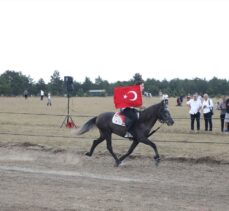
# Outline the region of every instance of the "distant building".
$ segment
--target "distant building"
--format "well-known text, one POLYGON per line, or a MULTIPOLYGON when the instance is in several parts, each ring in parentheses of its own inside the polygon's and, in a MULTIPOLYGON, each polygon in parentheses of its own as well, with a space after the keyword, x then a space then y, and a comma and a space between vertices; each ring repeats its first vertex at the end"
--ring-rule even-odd
POLYGON ((102 90, 89 90, 88 93, 89 91, 89 96, 103 96, 103 97, 107 95, 106 90, 104 89, 100 89, 102 90))

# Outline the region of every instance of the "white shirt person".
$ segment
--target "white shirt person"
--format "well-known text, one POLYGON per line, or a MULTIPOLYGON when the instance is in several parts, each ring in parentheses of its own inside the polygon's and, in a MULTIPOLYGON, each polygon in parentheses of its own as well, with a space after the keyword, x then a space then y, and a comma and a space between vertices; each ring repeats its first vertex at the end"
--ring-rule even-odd
POLYGON ((191 99, 187 102, 187 106, 188 105, 190 109, 189 112, 191 120, 191 131, 195 130, 194 129, 194 122, 196 118, 197 125, 197 129, 199 132, 200 128, 200 111, 202 107, 201 101, 197 99, 197 95, 195 93, 193 96, 193 99, 191 99))
POLYGON ((39 99, 43 100, 44 95, 44 91, 42 90, 40 90, 40 96, 41 98, 39 99))
POLYGON ((204 99, 202 105, 203 112, 204 116, 205 124, 205 131, 212 131, 212 118, 214 105, 212 99, 209 98, 208 94, 204 94, 204 99))
POLYGON ((49 91, 48 95, 48 99, 47 106, 51 106, 52 105, 51 100, 51 93, 49 91))
POLYGON ((205 114, 211 112, 213 110, 214 106, 212 99, 209 98, 207 94, 206 93, 202 104, 203 113, 205 114))
POLYGON ((189 107, 190 108, 189 113, 192 115, 197 114, 199 111, 200 113, 200 111, 202 107, 201 101, 197 99, 197 95, 194 95, 192 100, 191 98, 187 103, 187 104, 189 107))

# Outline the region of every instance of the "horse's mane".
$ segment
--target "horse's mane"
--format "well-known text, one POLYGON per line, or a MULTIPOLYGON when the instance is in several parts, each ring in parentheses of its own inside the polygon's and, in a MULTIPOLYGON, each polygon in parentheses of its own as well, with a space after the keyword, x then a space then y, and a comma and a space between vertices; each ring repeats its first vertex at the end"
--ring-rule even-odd
POLYGON ((152 114, 158 111, 159 111, 159 109, 162 105, 162 104, 160 101, 159 103, 152 105, 148 107, 143 111, 141 113, 140 117, 141 119, 145 119, 152 118, 152 114))

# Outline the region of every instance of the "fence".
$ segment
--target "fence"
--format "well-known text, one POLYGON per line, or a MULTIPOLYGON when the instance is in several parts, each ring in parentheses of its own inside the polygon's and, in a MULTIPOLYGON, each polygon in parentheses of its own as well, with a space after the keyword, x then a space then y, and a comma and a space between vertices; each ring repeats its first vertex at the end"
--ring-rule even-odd
MULTIPOLYGON (((79 138, 82 139, 89 139, 89 137, 85 136, 74 136, 58 135, 42 134, 22 133, 13 132, 5 131, 1 131, 0 129, 0 135, 9 136, 16 136, 35 137, 41 137, 52 138, 75 139, 79 138)), ((0 112, 0 116, 3 115, 14 115, 37 116, 57 117, 63 117, 66 115, 60 114, 55 114, 35 113, 30 113, 8 112, 0 112)), ((162 140, 164 141, 158 140, 153 140, 156 142, 160 142, 167 143, 165 142, 173 143, 192 144, 211 144, 224 145, 228 145, 229 143, 224 143, 208 141, 170 141, 162 140)), ((97 115, 70 115, 73 117, 91 118, 93 117, 97 115)), ((190 121, 190 118, 186 117, 175 117, 174 120, 176 121, 185 120, 190 121)), ((190 133, 183 131, 167 131, 167 133, 171 133, 190 134, 190 133)), ((220 135, 220 133, 211 133, 211 135, 215 135, 216 136, 220 135)), ((214 117, 213 120, 218 120, 221 118, 214 117)), ((121 140, 121 138, 115 138, 112 140, 121 140)), ((7 124, 10 125, 9 123, 5 123, 7 126, 7 124)), ((40 127, 40 124, 36 124, 39 125, 40 127)), ((21 125, 19 124, 18 124, 16 125, 21 125)), ((1 121, 1 117, 0 119, 1 121)))

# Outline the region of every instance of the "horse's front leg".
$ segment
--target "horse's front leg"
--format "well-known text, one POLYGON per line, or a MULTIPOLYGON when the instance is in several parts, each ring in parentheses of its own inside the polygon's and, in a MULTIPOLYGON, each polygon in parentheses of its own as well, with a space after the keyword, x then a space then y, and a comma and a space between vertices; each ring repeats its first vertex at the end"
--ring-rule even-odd
POLYGON ((157 167, 160 161, 160 157, 157 149, 156 144, 155 144, 148 139, 147 138, 145 139, 140 139, 139 142, 143 143, 150 146, 154 149, 155 153, 154 159, 156 163, 156 165, 157 167))
POLYGON ((136 141, 133 141, 133 142, 130 147, 127 153, 121 156, 119 159, 121 162, 132 153, 138 144, 140 142, 136 141))
POLYGON ((113 151, 112 145, 111 136, 107 136, 109 137, 106 137, 107 144, 107 148, 110 153, 115 160, 116 162, 116 166, 118 167, 119 166, 121 162, 117 157, 115 153, 113 151))

